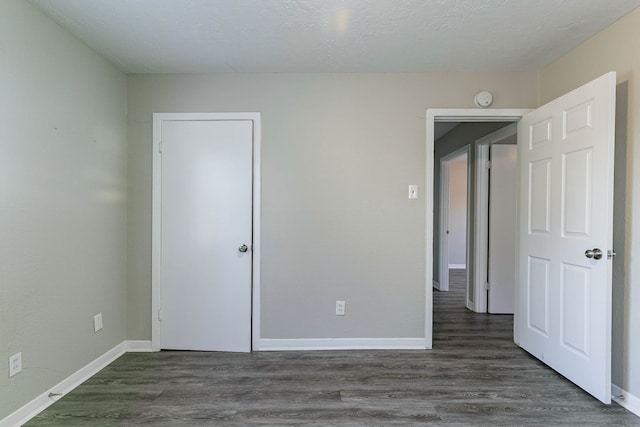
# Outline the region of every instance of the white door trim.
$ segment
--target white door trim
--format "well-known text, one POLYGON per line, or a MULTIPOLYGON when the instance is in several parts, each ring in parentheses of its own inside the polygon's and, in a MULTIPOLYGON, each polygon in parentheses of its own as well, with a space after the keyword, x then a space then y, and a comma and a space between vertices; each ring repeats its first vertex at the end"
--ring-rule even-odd
POLYGON ((468 308, 474 312, 487 313, 487 293, 484 287, 487 278, 488 260, 488 227, 489 219, 488 215, 489 197, 489 171, 485 165, 489 160, 489 151, 491 144, 498 143, 517 134, 517 122, 509 125, 475 141, 476 150, 475 167, 475 178, 474 235, 474 249, 473 253, 474 263, 473 281, 474 287, 474 301, 470 304, 467 292, 468 308))
MULTIPOLYGON (((469 259, 469 227, 470 211, 469 172, 468 174, 469 166, 470 145, 466 145, 445 156, 440 159, 440 201, 439 205, 440 209, 439 234, 439 275, 437 288, 441 291, 449 291, 449 276, 448 271, 450 267, 449 258, 449 241, 447 233, 449 226, 448 220, 450 212, 450 162, 454 159, 464 154, 467 154, 467 186, 466 197, 467 201, 466 226, 466 243, 465 247, 466 259, 469 259)), ((467 277, 467 289, 468 287, 468 275, 467 277)))
POLYGON ((152 283, 151 306, 151 324, 152 334, 151 345, 153 351, 160 351, 160 323, 159 319, 160 297, 161 232, 161 158, 160 149, 162 121, 221 120, 253 120, 253 246, 252 269, 252 348, 257 348, 260 338, 260 300, 261 230, 261 169, 261 113, 153 113, 153 119, 152 183, 152 283))
POLYGON ((433 194, 434 172, 434 132, 435 122, 462 122, 517 121, 532 109, 429 109, 426 111, 425 190, 425 283, 425 340, 427 348, 432 348, 433 336, 433 238, 433 194))

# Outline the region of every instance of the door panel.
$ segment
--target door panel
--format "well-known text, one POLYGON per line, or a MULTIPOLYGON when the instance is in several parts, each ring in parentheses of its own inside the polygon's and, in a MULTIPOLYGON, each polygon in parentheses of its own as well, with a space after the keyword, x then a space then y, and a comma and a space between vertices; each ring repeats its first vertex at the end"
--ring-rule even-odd
POLYGON ((588 268, 569 264, 562 264, 562 313, 563 311, 561 334, 562 339, 561 341, 567 348, 572 349, 580 355, 588 359, 589 355, 589 347, 588 343, 589 337, 590 322, 588 313, 589 291, 590 286, 589 282, 590 272, 588 268))
POLYGON ((550 159, 546 158, 529 163, 530 175, 529 196, 530 202, 528 207, 529 211, 529 233, 549 233, 550 229, 550 192, 551 188, 550 175, 550 159))
POLYGON ((611 263, 606 254, 612 247, 613 164, 616 73, 609 73, 524 116, 519 126, 520 153, 519 248, 519 263, 518 298, 515 325, 520 346, 605 403, 611 401, 611 263), (599 248, 604 255, 600 260, 584 251, 599 248))
POLYGON ((530 126, 529 147, 532 150, 540 146, 551 142, 552 134, 552 117, 545 117, 544 119, 530 126))
POLYGON ((252 121, 183 120, 162 122, 161 248, 161 348, 168 349, 221 351, 251 351, 251 251, 240 252, 238 248, 243 244, 250 248, 252 240, 252 162, 253 128, 252 121))
POLYGON ((528 291, 527 295, 528 303, 528 327, 548 338, 549 329, 548 308, 549 272, 549 260, 535 257, 529 257, 529 264, 527 286, 528 291))
POLYGON ((591 211, 590 207, 592 203, 591 196, 592 168, 592 148, 586 149, 564 154, 562 160, 562 197, 563 201, 562 222, 562 231, 563 235, 569 235, 587 237, 591 234, 591 228, 590 217, 591 211))

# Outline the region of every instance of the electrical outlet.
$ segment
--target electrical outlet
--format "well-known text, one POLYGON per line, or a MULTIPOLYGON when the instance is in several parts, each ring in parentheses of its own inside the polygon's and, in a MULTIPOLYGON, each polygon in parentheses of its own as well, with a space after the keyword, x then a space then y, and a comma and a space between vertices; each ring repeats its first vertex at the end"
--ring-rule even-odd
POLYGON ((21 352, 19 352, 9 357, 9 377, 13 377, 15 375, 21 372, 22 368, 21 356, 21 352))
POLYGON ((418 186, 416 185, 409 185, 408 188, 408 198, 411 199, 417 199, 418 197, 418 186))
POLYGON ((343 316, 345 315, 345 301, 336 301, 336 315, 343 316))
POLYGON ((93 317, 94 325, 94 333, 97 332, 103 328, 103 326, 102 313, 98 313, 93 317))

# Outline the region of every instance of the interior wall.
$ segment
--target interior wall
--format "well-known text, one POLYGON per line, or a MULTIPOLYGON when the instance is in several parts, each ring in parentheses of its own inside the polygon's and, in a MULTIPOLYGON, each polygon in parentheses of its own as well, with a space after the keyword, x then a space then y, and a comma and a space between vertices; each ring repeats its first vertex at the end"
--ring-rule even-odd
POLYGON ((473 108, 473 95, 482 89, 494 92, 496 108, 528 108, 537 104, 537 73, 505 73, 471 74, 444 73, 440 74, 234 74, 203 75, 134 75, 128 77, 129 201, 128 339, 151 339, 151 124, 153 112, 217 112, 254 111, 262 113, 262 265, 261 336, 265 338, 424 338, 425 300, 425 214, 424 207, 426 108, 473 108), (408 200, 408 184, 419 184, 419 200, 408 200), (335 300, 346 300, 346 316, 335 316, 335 300))
POLYGON ((458 266, 455 268, 465 268, 460 266, 464 266, 466 262, 467 201, 467 155, 465 154, 461 159, 452 161, 449 168, 450 175, 449 182, 450 189, 449 204, 449 267, 458 266))
POLYGON ((616 143, 618 148, 625 143, 624 139, 626 135, 626 152, 620 153, 620 148, 616 149, 616 192, 614 200, 614 220, 619 219, 614 226, 614 239, 617 256, 613 259, 614 282, 613 293, 614 311, 613 315, 612 358, 613 363, 612 378, 614 383, 636 396, 640 396, 640 301, 640 263, 631 261, 640 256, 640 166, 640 120, 638 109, 640 102, 640 23, 640 9, 637 9, 540 71, 540 99, 543 104, 609 71, 617 71, 618 97, 624 96, 626 104, 618 102, 616 143), (620 221, 620 212, 624 212, 624 222, 620 221), (626 173, 626 179, 621 179, 620 173, 626 173), (620 128, 626 120, 626 128, 620 128))
POLYGON ((0 0, 0 10, 0 240, 0 420, 123 341, 125 337, 126 253, 126 77, 24 0, 0 0), (22 372, 9 379, 7 370, 8 357, 22 352, 22 372), (104 329, 93 333, 93 315, 103 313, 104 329))
MULTIPOLYGON (((465 146, 470 144, 469 156, 471 160, 468 172, 470 174, 469 187, 470 194, 469 199, 470 206, 475 206, 475 160, 476 156, 475 145, 476 140, 509 124, 505 122, 494 123, 489 122, 485 123, 463 123, 434 142, 434 184, 433 219, 434 223, 433 252, 433 277, 435 281, 439 276, 440 208, 440 159, 465 146)), ((467 273, 469 280, 469 299, 474 302, 473 285, 473 256, 466 261, 467 273)), ((472 208, 469 219, 470 223, 468 246, 472 248, 475 242, 474 233, 475 228, 473 223, 475 216, 472 208)), ((524 108, 531 108, 526 106, 524 108)))

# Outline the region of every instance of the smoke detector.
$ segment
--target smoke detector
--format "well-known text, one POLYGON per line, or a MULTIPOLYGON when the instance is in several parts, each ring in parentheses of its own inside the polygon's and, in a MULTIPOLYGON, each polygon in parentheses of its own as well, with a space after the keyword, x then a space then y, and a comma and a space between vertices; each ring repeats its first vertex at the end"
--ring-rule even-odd
POLYGON ((481 108, 485 108, 489 107, 492 103, 493 101, 493 97, 491 93, 487 91, 481 91, 476 94, 474 98, 474 102, 477 107, 481 108))

